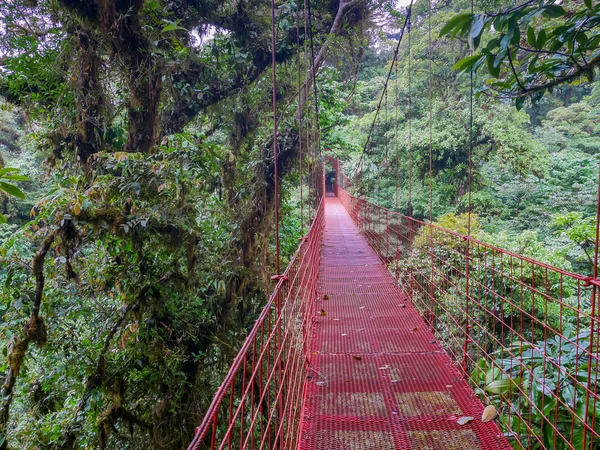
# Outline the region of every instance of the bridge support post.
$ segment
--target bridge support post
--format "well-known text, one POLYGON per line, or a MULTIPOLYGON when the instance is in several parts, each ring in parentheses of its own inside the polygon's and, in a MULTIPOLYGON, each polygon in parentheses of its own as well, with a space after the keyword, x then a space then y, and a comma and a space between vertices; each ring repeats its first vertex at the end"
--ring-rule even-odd
POLYGON ((470 307, 470 266, 469 262, 470 256, 470 239, 465 239, 466 244, 465 249, 465 279, 466 283, 465 288, 465 326, 464 331, 465 337, 464 342, 462 367, 464 375, 467 376, 467 367, 468 351, 470 339, 470 325, 469 321, 470 307))
POLYGON ((413 261, 412 263, 413 255, 413 235, 414 237, 413 228, 413 220, 409 218, 409 257, 408 261, 409 269, 409 297, 412 303, 413 299, 413 281, 414 277, 413 270, 413 261))

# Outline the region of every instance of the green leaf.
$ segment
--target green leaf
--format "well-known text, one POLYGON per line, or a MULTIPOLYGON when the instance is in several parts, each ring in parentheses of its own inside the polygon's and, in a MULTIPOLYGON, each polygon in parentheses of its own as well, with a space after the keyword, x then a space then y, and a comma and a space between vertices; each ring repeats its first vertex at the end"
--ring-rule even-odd
POLYGON ((507 32, 507 33, 503 35, 500 41, 500 48, 502 49, 506 49, 512 40, 515 30, 514 28, 510 28, 507 32))
POLYGON ((11 184, 0 181, 0 190, 5 192, 12 196, 24 199, 26 198, 25 194, 17 187, 11 184))
POLYGON ((473 20, 474 15, 470 13, 462 13, 464 14, 459 14, 455 16, 447 22, 445 26, 441 30, 439 36, 442 37, 449 34, 452 31, 458 28, 460 28, 468 22, 469 23, 473 20))
POLYGON ((0 176, 1 176, 7 173, 17 171, 18 173, 18 169, 16 168, 4 167, 6 168, 0 168, 0 176))
POLYGON ((539 33, 537 39, 535 48, 539 50, 543 48, 543 47, 546 42, 547 37, 546 32, 543 28, 539 33))
POLYGON ((593 5, 592 4, 592 0, 584 0, 584 2, 586 6, 588 9, 592 9, 593 5))
POLYGON ((490 54, 487 58, 487 64, 488 70, 491 75, 496 78, 499 78, 500 72, 500 65, 496 66, 494 63, 495 59, 494 55, 490 54))
POLYGON ((19 175, 7 175, 3 177, 2 178, 10 180, 19 181, 29 181, 29 178, 25 176, 19 175))
POLYGON ((533 27, 528 27, 526 35, 526 40, 529 45, 533 47, 536 47, 536 42, 537 44, 535 31, 533 27))
POLYGON ((496 394, 505 392, 510 388, 511 384, 511 380, 508 378, 504 378, 497 380, 485 386, 485 390, 492 393, 496 393, 496 394))
POLYGON ((7 222, 7 218, 2 214, 0 214, 0 224, 5 223, 7 222))
POLYGON ((470 70, 482 59, 482 55, 478 54, 476 55, 469 56, 458 61, 452 68, 453 70, 466 71, 470 70))
POLYGON ((525 97, 518 97, 515 101, 515 105, 517 109, 517 110, 521 110, 523 106, 525 101, 525 97))
POLYGON ((499 53, 496 56, 494 60, 494 66, 499 67, 500 67, 501 63, 505 56, 506 56, 507 52, 506 48, 502 49, 501 49, 499 53))
POLYGON ((511 43, 515 45, 518 45, 521 39, 520 29, 517 25, 514 29, 514 31, 513 35, 511 39, 511 43))
POLYGON ((486 374, 486 383, 489 384, 494 382, 497 377, 501 374, 500 368, 496 367, 492 367, 486 374))
POLYGON ((486 47, 487 49, 491 51, 498 47, 499 45, 499 40, 495 38, 489 41, 486 47))
POLYGON ((161 31, 161 34, 173 31, 188 31, 187 29, 178 25, 174 23, 170 23, 166 25, 165 25, 161 31))
POLYGON ((474 50, 478 47, 481 37, 481 33, 485 25, 485 20, 483 16, 477 15, 472 23, 470 28, 469 39, 469 44, 474 50))
POLYGON ((567 13, 566 12, 562 7, 558 5, 553 4, 545 7, 544 11, 543 11, 542 15, 549 18, 555 18, 563 16, 567 13))
POLYGON ((471 26, 471 34, 474 38, 475 37, 479 36, 485 25, 485 20, 483 16, 479 15, 477 15, 471 26))
POLYGON ((583 32, 579 32, 576 36, 575 41, 581 45, 585 45, 586 44, 588 39, 586 34, 583 32))

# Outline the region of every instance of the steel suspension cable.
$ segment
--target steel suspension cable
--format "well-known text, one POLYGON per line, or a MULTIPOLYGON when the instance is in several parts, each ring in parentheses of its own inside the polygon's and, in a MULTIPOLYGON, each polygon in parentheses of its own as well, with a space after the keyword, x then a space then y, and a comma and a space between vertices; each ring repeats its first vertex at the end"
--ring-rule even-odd
MULTIPOLYGON (((312 144, 310 133, 309 113, 308 111, 310 106, 308 81, 306 79, 304 85, 305 102, 304 106, 306 130, 306 142, 308 158, 308 169, 307 180, 309 192, 308 191, 309 213, 309 221, 312 222, 313 216, 313 207, 314 203, 312 198, 315 194, 314 177, 314 165, 312 159, 312 144)), ((308 41, 306 38, 308 27, 307 0, 304 0, 304 50, 305 58, 307 58, 308 52, 308 41)))
POLYGON ((297 16, 296 21, 296 31, 297 59, 296 57, 297 71, 298 97, 298 107, 300 110, 297 115, 298 119, 299 154, 299 172, 300 194, 300 202, 301 222, 300 233, 302 237, 304 234, 304 214, 303 181, 303 140, 302 142, 303 134, 303 105, 301 105, 301 92, 302 88, 301 83, 301 68, 300 45, 300 6, 297 4, 296 11, 297 16))
POLYGON ((408 79, 408 142, 409 164, 409 176, 408 174, 409 184, 408 215, 411 219, 409 221, 409 291, 408 295, 411 300, 413 299, 413 280, 414 278, 412 269, 413 253, 413 223, 412 219, 413 213, 412 201, 413 179, 413 160, 412 137, 412 118, 413 114, 412 107, 412 48, 411 44, 412 24, 412 19, 410 17, 408 27, 408 34, 407 38, 408 42, 408 71, 407 75, 408 79))
POLYGON ((432 132, 433 124, 433 110, 432 87, 432 57, 433 59, 432 50, 432 39, 431 16, 432 11, 431 4, 431 0, 428 0, 428 88, 429 110, 429 118, 428 122, 429 134, 429 219, 430 223, 433 223, 433 181, 432 183, 433 175, 433 130, 432 132))
MULTIPOLYGON (((407 10, 406 16, 401 31, 399 39, 394 52, 394 57, 386 78, 384 85, 383 91, 379 100, 378 105, 376 109, 375 116, 369 130, 365 144, 358 163, 356 167, 358 168, 361 164, 369 145, 375 124, 381 108, 382 103, 384 98, 384 94, 387 89, 390 78, 393 71, 393 63, 397 60, 398 56, 399 48, 406 30, 407 26, 412 14, 412 8, 414 0, 411 0, 407 10)), ((356 168, 355 171, 356 174, 356 168)))
POLYGON ((399 103, 398 80, 398 59, 396 59, 395 66, 395 163, 396 167, 395 176, 395 211, 398 212, 398 200, 399 178, 399 145, 398 141, 399 137, 398 135, 399 131, 398 125, 399 119, 399 103))
MULTIPOLYGON (((398 125, 399 119, 399 102, 398 79, 398 59, 396 59, 395 64, 395 136, 395 206, 394 211, 398 214, 398 200, 399 178, 399 135, 398 137, 399 131, 398 125)), ((399 280, 399 240, 396 238, 396 244, 394 260, 395 260, 395 278, 399 280)), ((399 219, 396 223, 397 229, 399 229, 399 219)))
MULTIPOLYGON (((389 142, 385 135, 385 129, 384 131, 385 154, 385 158, 383 168, 385 171, 385 180, 389 175, 389 142)), ((385 118, 384 120, 385 124, 385 128, 387 128, 388 122, 388 94, 386 89, 385 96, 385 118)), ((397 59, 396 57, 392 63, 393 67, 397 59)), ((383 206, 383 199, 382 197, 381 202, 383 206)), ((388 204, 384 206, 389 206, 388 204)))
MULTIPOLYGON (((594 281, 598 282, 599 246, 600 242, 600 164, 599 162, 598 179, 598 186, 596 212, 596 217, 593 261, 592 278, 594 281)), ((592 366, 595 366, 595 379, 598 380, 598 368, 599 364, 594 364, 592 356, 595 352, 595 360, 598 361, 599 347, 598 342, 594 343, 594 334, 600 331, 595 329, 595 320, 591 320, 590 327, 589 354, 588 358, 587 379, 592 380, 592 366)), ((595 318, 598 313, 598 305, 596 304, 598 300, 598 284, 592 282, 591 303, 591 317, 595 318)), ((585 412, 584 417, 588 418, 589 408, 589 390, 586 391, 585 412)), ((585 427, 582 448, 586 448, 586 443, 588 431, 585 427)), ((594 397, 592 411, 596 411, 596 405, 597 397, 594 397)), ((594 413, 591 428, 594 429, 596 415, 594 413)), ((592 433, 591 440, 591 444, 595 441, 592 433)), ((596 385, 593 389, 597 389, 597 380, 596 385)))
POLYGON ((310 0, 307 0, 307 5, 308 23, 310 46, 311 69, 313 85, 314 95, 316 128, 315 133, 319 156, 321 155, 320 134, 319 117, 318 94, 315 62, 314 49, 314 45, 312 25, 312 21, 311 4, 310 0))
MULTIPOLYGON (((377 168, 377 187, 376 200, 380 205, 381 203, 381 166, 378 167, 376 163, 372 164, 377 168)), ((378 118, 378 122, 377 125, 379 132, 380 138, 379 136, 378 142, 381 138, 381 133, 382 129, 381 122, 381 117, 379 114, 378 118)), ((384 87, 384 94, 386 93, 386 89, 384 87)), ((375 162, 375 155, 373 155, 373 159, 375 162)))
MULTIPOLYGON (((473 163, 472 159, 473 149, 473 114, 474 92, 474 73, 471 69, 469 81, 469 136, 468 159, 467 190, 467 237, 471 238, 472 209, 471 205, 472 193, 473 163)), ((466 239, 465 256, 465 337, 463 353, 463 361, 462 366, 464 374, 467 374, 467 358, 470 339, 470 325, 469 321, 470 305, 470 239, 466 239)), ((471 14, 474 14, 474 0, 471 0, 471 14)), ((471 46, 470 56, 473 56, 474 50, 471 46)))
POLYGON ((275 0, 271 0, 271 16, 272 20, 271 29, 272 61, 272 92, 273 114, 273 142, 274 164, 274 190, 275 212, 275 234, 276 256, 276 274, 280 276, 280 254, 279 231, 279 209, 278 164, 278 134, 277 129, 278 125, 277 120, 277 85, 276 62, 276 58, 275 9, 275 0))
POLYGON ((429 248, 431 259, 431 277, 429 285, 430 289, 431 311, 431 326, 434 327, 435 309, 434 265, 433 244, 433 180, 433 139, 432 124, 433 120, 432 81, 432 67, 433 51, 431 19, 432 9, 431 0, 428 0, 428 86, 429 108, 429 223, 429 248))
POLYGON ((409 24, 407 40, 408 40, 408 115, 408 142, 409 164, 409 188, 408 211, 408 216, 412 217, 413 213, 412 209, 413 171, 413 160, 412 137, 412 52, 411 43, 412 21, 410 19, 409 24))

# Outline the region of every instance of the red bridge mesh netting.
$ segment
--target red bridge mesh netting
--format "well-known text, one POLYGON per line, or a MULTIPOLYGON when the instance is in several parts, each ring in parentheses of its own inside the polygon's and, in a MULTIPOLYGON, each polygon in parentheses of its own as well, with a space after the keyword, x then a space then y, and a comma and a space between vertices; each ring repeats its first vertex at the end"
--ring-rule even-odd
POLYGON ((339 187, 339 198, 325 197, 311 229, 273 293, 206 414, 190 448, 340 450, 380 449, 460 450, 521 448, 530 449, 595 449, 600 442, 598 368, 597 280, 570 273, 391 211, 355 197, 339 187), (500 415, 495 421, 482 423, 483 403, 495 406, 500 415), (460 426, 461 417, 474 418, 460 426))
POLYGON ((300 449, 339 450, 379 449, 383 450, 406 449, 487 449, 510 448, 494 423, 482 423, 480 419, 484 408, 451 360, 373 249, 368 243, 337 198, 326 198, 326 219, 313 335, 311 341, 310 370, 306 393, 300 443, 300 449), (458 425, 458 418, 471 416, 475 419, 464 425, 458 425))

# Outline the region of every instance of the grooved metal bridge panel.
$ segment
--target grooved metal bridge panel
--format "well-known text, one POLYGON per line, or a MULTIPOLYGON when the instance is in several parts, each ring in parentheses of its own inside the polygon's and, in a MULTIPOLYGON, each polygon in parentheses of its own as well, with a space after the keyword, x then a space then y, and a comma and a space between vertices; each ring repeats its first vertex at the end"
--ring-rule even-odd
POLYGON ((312 322, 312 337, 308 351, 310 367, 306 384, 300 443, 301 450, 396 450, 400 449, 445 450, 511 449, 494 422, 481 423, 482 405, 392 276, 361 234, 340 202, 334 197, 327 197, 325 206, 326 222, 324 234, 318 288, 318 296, 312 322), (471 416, 475 419, 463 426, 456 423, 461 416, 471 416))

